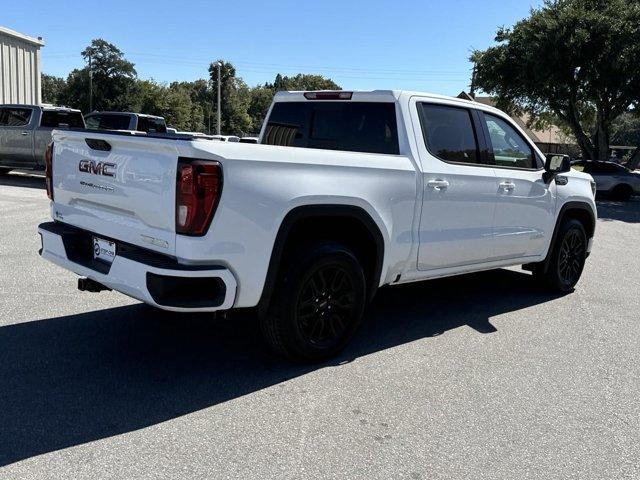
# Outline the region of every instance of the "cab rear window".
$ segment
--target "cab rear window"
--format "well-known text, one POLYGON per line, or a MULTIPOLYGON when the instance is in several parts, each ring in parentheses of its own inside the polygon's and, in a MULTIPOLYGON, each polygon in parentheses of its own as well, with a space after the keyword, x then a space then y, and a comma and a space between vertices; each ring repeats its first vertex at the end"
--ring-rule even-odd
POLYGON ((84 128, 85 124, 81 113, 77 112, 51 111, 43 111, 42 115, 41 126, 49 128, 84 128))
POLYGON ((327 101, 317 102, 308 101, 306 102, 281 102, 275 104, 270 115, 262 141, 263 144, 309 148, 385 154, 399 154, 398 133, 394 103, 372 102, 335 102, 327 101))

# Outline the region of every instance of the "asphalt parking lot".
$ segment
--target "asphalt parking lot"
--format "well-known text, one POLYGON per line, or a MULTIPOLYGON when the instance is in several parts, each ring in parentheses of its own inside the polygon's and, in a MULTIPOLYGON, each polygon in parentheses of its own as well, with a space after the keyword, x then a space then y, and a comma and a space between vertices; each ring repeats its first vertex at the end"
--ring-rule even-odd
POLYGON ((354 344, 337 360, 317 366, 292 366, 270 356, 261 344, 251 318, 237 315, 221 321, 204 316, 164 314, 113 292, 94 294, 77 292, 75 276, 38 258, 37 224, 49 216, 42 178, 11 174, 0 181, 0 479, 163 478, 323 478, 392 479, 640 478, 640 198, 628 203, 600 202, 595 247, 576 292, 559 298, 534 289, 529 275, 519 270, 503 270, 381 290, 354 344))

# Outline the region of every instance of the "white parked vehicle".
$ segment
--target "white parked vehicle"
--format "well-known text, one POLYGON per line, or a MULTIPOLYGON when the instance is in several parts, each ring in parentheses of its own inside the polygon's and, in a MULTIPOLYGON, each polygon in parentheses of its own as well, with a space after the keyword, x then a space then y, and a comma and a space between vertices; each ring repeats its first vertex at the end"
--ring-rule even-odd
POLYGON ((83 277, 78 286, 85 290, 113 289, 159 308, 176 311, 202 312, 257 307, 264 336, 274 350, 293 359, 318 360, 335 354, 349 342, 378 287, 522 264, 543 284, 565 293, 575 287, 592 246, 596 217, 592 177, 570 169, 568 157, 551 156, 546 159, 511 119, 499 110, 472 102, 429 94, 395 91, 353 92, 278 92, 260 135, 260 145, 223 143, 173 137, 151 138, 120 133, 56 131, 48 157, 47 183, 53 221, 39 225, 43 257, 83 277))
POLYGON ((634 195, 640 195, 640 173, 630 171, 626 167, 612 162, 594 161, 579 161, 572 163, 572 167, 577 170, 582 171, 591 175, 596 183, 596 191, 604 194, 609 195, 615 199, 625 201, 630 199, 634 195))

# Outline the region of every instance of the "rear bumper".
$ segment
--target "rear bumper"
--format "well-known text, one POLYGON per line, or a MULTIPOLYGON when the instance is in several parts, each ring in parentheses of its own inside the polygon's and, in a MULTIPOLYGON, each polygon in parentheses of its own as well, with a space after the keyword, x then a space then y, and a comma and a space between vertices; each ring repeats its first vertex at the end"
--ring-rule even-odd
POLYGON ((182 265, 172 258, 153 253, 131 245, 118 244, 117 255, 110 266, 92 259, 90 244, 92 233, 57 222, 48 222, 40 225, 38 229, 42 239, 41 256, 54 263, 81 276, 87 277, 112 289, 161 309, 182 312, 208 312, 230 309, 233 305, 236 296, 237 284, 233 275, 227 268, 211 265, 182 265))

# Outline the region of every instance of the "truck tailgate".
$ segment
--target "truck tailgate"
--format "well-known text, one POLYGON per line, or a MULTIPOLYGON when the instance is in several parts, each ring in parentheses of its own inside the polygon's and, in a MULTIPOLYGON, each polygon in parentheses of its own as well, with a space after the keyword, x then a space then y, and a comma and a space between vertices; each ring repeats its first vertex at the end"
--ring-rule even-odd
POLYGON ((53 194, 52 215, 54 219, 118 240, 171 255, 175 254, 175 191, 178 154, 175 141, 171 140, 112 134, 86 132, 56 131, 53 136, 54 145, 53 164, 53 194))

